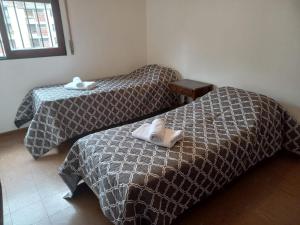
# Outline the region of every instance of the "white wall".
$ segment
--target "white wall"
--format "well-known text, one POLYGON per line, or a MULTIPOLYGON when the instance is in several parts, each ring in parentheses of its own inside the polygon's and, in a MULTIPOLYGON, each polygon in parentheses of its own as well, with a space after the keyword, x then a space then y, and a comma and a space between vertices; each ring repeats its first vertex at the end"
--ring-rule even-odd
MULTIPOLYGON (((68 56, 18 60, 8 60, 0 61, 0 133, 11 130, 15 128, 13 123, 16 110, 27 91, 36 86, 48 84, 65 82, 69 80, 73 75, 77 74, 86 79, 91 79, 123 73, 126 73, 142 65, 146 64, 146 30, 145 1, 141 0, 128 0, 124 1, 116 0, 90 0, 86 1, 78 0, 68 0, 75 46, 75 55, 73 56, 68 53, 68 56)), ((66 31, 65 12, 61 1, 61 8, 64 25, 66 31)), ((66 34, 66 43, 69 37, 66 34)))
POLYGON ((300 0, 294 0, 128 0, 124 1, 118 0, 69 0, 70 13, 75 45, 75 55, 34 59, 0 61, 0 133, 14 129, 13 121, 18 106, 27 91, 36 86, 53 83, 67 82, 75 73, 86 79, 91 79, 128 72, 139 66, 148 63, 157 63, 171 66, 179 70, 184 77, 213 83, 218 86, 229 85, 263 93, 275 98, 285 105, 293 115, 300 119, 300 0))
POLYGON ((300 119, 300 0, 147 0, 147 43, 148 63, 160 63, 176 67, 184 77, 213 83, 218 86, 224 86, 228 85, 242 88, 266 94, 278 100, 286 106, 293 115, 300 119))

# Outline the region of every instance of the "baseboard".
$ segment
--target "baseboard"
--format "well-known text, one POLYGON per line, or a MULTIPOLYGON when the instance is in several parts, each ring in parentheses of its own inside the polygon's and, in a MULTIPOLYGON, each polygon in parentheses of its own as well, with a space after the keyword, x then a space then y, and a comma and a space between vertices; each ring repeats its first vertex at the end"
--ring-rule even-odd
POLYGON ((14 130, 9 131, 2 133, 0 133, 0 138, 3 137, 12 135, 23 132, 24 134, 26 132, 28 128, 26 126, 25 128, 21 128, 14 130))

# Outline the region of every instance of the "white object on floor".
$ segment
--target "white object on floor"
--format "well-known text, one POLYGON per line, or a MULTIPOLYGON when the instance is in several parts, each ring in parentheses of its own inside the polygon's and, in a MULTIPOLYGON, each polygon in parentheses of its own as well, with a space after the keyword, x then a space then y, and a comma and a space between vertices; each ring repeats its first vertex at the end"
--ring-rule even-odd
POLYGON ((134 131, 132 133, 133 137, 152 143, 163 147, 169 148, 173 147, 175 143, 183 138, 183 131, 181 130, 177 130, 175 131, 171 129, 165 128, 164 137, 162 141, 163 142, 154 142, 150 140, 150 134, 151 124, 147 123, 142 125, 134 131))
POLYGON ((165 121, 162 119, 155 119, 151 124, 149 130, 149 140, 152 142, 158 143, 163 142, 163 141, 165 134, 165 121))
POLYGON ((96 82, 87 82, 89 81, 84 82, 79 78, 81 77, 74 77, 72 82, 69 83, 65 85, 64 86, 65 89, 76 90, 90 90, 95 88, 96 86, 96 82))

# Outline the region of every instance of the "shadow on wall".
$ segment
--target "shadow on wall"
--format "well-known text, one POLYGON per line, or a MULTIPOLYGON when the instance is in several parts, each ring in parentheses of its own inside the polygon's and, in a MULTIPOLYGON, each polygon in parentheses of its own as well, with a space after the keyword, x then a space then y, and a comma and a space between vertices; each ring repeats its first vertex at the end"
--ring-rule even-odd
POLYGON ((286 108, 286 110, 287 108, 289 112, 300 124, 300 106, 295 105, 286 103, 284 102, 280 102, 280 104, 286 108))

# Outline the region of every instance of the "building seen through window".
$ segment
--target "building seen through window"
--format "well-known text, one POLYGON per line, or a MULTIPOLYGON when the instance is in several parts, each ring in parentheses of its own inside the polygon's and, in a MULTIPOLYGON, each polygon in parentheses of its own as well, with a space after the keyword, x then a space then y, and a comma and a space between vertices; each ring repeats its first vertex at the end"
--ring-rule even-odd
MULTIPOLYGON (((53 2, 56 2, 56 6, 58 6, 58 0, 46 1, 22 1, 0 0, 2 12, 2 29, 1 28, 2 37, 0 40, 0 57, 8 56, 7 47, 13 56, 15 52, 22 50, 36 50, 61 48, 60 52, 65 53, 65 49, 62 31, 60 12, 54 12, 53 6, 53 2), (57 28, 58 21, 60 26, 59 31, 57 28), (60 40, 59 42, 58 32, 60 32, 60 40), (5 46, 5 40, 9 43, 5 46), (5 31, 3 28, 4 23, 5 31), (60 18, 55 18, 56 16, 60 18)), ((34 52, 30 52, 31 57, 34 52)), ((43 56, 47 56, 44 51, 43 56)))

